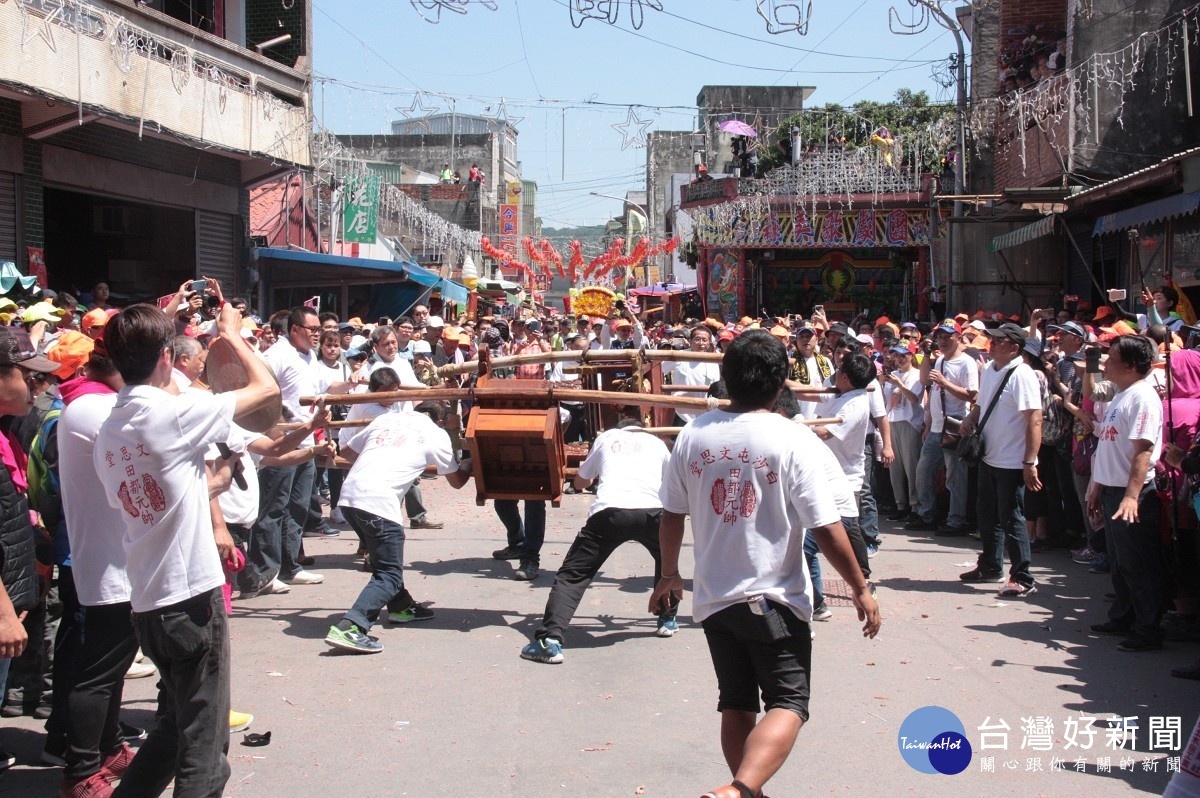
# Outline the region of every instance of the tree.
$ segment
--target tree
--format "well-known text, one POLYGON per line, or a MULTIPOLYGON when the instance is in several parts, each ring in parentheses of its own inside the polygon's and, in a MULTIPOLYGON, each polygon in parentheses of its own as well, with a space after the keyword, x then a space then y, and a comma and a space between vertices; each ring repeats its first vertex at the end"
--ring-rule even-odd
POLYGON ((806 150, 813 146, 820 150, 836 147, 852 150, 871 146, 871 136, 885 126, 893 137, 904 145, 906 162, 898 166, 940 173, 942 160, 953 144, 957 109, 951 104, 931 103, 926 92, 900 88, 892 102, 861 101, 848 107, 832 103, 796 114, 782 122, 779 127, 767 134, 760 155, 760 172, 765 172, 783 165, 791 129, 799 126, 802 146, 806 150), (918 163, 911 163, 915 146, 918 163))

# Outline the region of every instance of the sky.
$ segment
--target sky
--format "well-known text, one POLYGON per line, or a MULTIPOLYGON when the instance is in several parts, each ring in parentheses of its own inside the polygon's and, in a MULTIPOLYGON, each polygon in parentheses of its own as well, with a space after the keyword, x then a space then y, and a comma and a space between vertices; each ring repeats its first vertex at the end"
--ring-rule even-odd
POLYGON ((593 0, 329 0, 314 0, 314 113, 319 124, 338 134, 388 134, 393 120, 445 112, 505 116, 517 126, 522 178, 538 182, 537 211, 546 228, 601 224, 621 211, 621 200, 591 196, 591 191, 623 198, 626 191, 645 189, 645 149, 635 145, 637 126, 616 130, 633 115, 651 130, 694 130, 697 94, 703 85, 784 85, 817 87, 807 105, 850 104, 862 100, 889 101, 899 87, 925 91, 935 100, 954 99, 932 76, 956 48, 952 34, 932 22, 920 33, 902 36, 889 31, 890 8, 904 22, 920 21, 910 0, 698 0, 611 0, 618 7, 616 25, 598 19, 572 19, 571 6, 597 6, 593 0), (807 1, 812 3, 806 36, 793 31, 772 35, 757 9, 778 6, 782 15, 807 1), (632 11, 641 9, 641 29, 634 30, 632 11))

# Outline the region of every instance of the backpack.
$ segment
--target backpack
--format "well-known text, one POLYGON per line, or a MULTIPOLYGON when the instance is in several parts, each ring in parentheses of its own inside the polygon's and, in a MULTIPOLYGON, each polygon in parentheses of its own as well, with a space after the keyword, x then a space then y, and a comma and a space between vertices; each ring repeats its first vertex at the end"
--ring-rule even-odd
POLYGON ((53 459, 57 459, 57 438, 50 442, 63 408, 61 400, 56 400, 44 418, 30 446, 26 470, 28 482, 27 495, 30 508, 38 512, 42 520, 42 526, 52 535, 63 517, 61 491, 58 476, 47 461, 47 446, 54 446, 53 459))
POLYGON ((1074 419, 1061 403, 1056 401, 1046 382, 1041 381, 1041 395, 1043 415, 1042 430, 1042 446, 1059 447, 1069 440, 1074 428, 1074 419))

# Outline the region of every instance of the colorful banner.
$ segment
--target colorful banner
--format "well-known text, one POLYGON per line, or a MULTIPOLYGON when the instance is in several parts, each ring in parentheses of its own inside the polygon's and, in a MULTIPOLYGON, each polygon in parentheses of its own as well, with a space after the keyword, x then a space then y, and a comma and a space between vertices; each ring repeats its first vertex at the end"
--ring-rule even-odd
POLYGON ((705 251, 702 279, 707 315, 725 321, 735 321, 740 318, 742 305, 741 298, 742 286, 744 282, 741 278, 741 253, 736 249, 714 248, 705 251))
POLYGON ((45 258, 44 247, 27 247, 28 264, 27 275, 36 277, 38 287, 43 289, 49 287, 47 269, 45 258))
POLYGON ((378 201, 380 190, 380 175, 371 173, 364 176, 354 175, 347 176, 343 192, 344 201, 343 222, 343 240, 347 242, 375 244, 377 235, 378 201))
POLYGON ((522 186, 520 182, 515 181, 506 183, 506 204, 514 205, 518 205, 520 201, 520 195, 522 191, 522 186))
POLYGON ((726 207, 719 205, 693 211, 696 233, 700 244, 708 246, 799 248, 864 248, 921 246, 930 244, 930 218, 928 210, 828 210, 812 214, 801 208, 783 211, 772 208, 765 213, 746 209, 732 212, 726 207))

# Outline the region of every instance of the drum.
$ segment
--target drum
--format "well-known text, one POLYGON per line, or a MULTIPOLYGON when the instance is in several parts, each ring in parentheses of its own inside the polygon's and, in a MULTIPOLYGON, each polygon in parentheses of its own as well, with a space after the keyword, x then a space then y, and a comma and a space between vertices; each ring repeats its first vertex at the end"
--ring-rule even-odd
MULTIPOLYGON (((225 339, 217 338, 209 349, 206 362, 206 380, 215 394, 245 387, 248 383, 248 376, 231 345, 225 339)), ((262 433, 279 423, 282 412, 282 399, 277 395, 271 404, 237 421, 238 425, 252 432, 262 433)))

